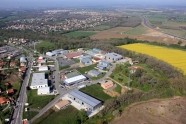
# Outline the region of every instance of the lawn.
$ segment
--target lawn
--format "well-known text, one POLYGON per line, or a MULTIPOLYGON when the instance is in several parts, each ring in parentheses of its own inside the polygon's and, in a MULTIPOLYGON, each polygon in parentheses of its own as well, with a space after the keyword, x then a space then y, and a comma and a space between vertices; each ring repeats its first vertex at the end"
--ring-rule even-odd
POLYGON ((145 34, 147 30, 148 29, 141 25, 138 26, 130 30, 123 32, 123 34, 129 34, 138 35, 145 34))
POLYGON ((28 98, 29 108, 35 108, 40 109, 44 107, 46 105, 51 101, 52 101, 55 96, 53 95, 42 95, 44 96, 37 95, 37 90, 28 90, 27 93, 28 98))
POLYGON ((54 43, 47 41, 43 41, 37 44, 36 45, 36 50, 41 52, 45 52, 49 50, 52 50, 56 48, 56 45, 54 43))
POLYGON ((102 101, 105 101, 111 98, 112 98, 112 97, 104 93, 103 88, 98 84, 93 84, 93 85, 85 87, 79 90, 89 95, 98 99, 102 101))
POLYGON ((121 94, 121 91, 122 87, 116 83, 114 84, 116 84, 116 88, 114 90, 120 94, 121 94))
POLYGON ((80 61, 80 59, 76 58, 72 59, 77 63, 81 62, 80 61))
POLYGON ((31 119, 39 113, 40 112, 34 111, 29 111, 25 112, 24 110, 23 115, 23 119, 31 119))
POLYGON ((39 118, 32 123, 35 124, 77 124, 77 118, 79 111, 73 107, 71 106, 69 106, 65 109, 61 110, 57 112, 53 111, 55 110, 50 109, 39 118))
POLYGON ((56 63, 54 62, 47 62, 47 65, 54 65, 56 63))
POLYGON ((175 67, 177 67, 177 68, 182 70, 185 75, 186 73, 186 53, 185 51, 169 48, 152 45, 144 44, 136 43, 138 44, 123 45, 118 47, 123 48, 124 48, 128 50, 134 51, 138 53, 146 54, 157 58, 158 59, 162 60, 170 64, 175 67))
POLYGON ((81 67, 76 70, 78 71, 82 74, 84 74, 89 71, 96 68, 93 67, 96 67, 97 64, 94 64, 89 66, 83 67, 81 67))
POLYGON ((21 86, 21 83, 19 82, 14 82, 16 83, 12 83, 13 88, 16 92, 16 97, 18 97, 21 86))
POLYGON ((65 34, 65 35, 69 37, 77 37, 82 36, 86 37, 96 34, 96 32, 82 31, 74 31, 76 32, 72 32, 65 34))
POLYGON ((59 66, 59 71, 61 71, 61 70, 71 67, 68 65, 64 66, 59 66))
POLYGON ((109 29, 111 27, 108 25, 100 25, 98 26, 87 29, 89 30, 90 29, 90 30, 101 31, 109 29))

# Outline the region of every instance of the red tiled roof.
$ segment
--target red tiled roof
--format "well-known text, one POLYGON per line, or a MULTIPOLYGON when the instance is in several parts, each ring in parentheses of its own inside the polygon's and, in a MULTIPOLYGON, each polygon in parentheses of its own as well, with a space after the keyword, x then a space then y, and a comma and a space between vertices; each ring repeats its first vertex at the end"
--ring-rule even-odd
POLYGON ((26 120, 23 120, 23 124, 28 124, 28 120, 24 119, 26 120))
POLYGON ((15 66, 16 63, 14 62, 10 62, 10 66, 15 66))
POLYGON ((8 89, 7 92, 9 94, 14 93, 14 90, 12 89, 8 89))
POLYGON ((101 59, 99 58, 93 58, 93 60, 98 61, 101 59))
POLYGON ((20 70, 18 71, 22 71, 21 72, 26 70, 26 67, 22 67, 18 69, 20 70))
POLYGON ((72 53, 65 56, 69 59, 72 59, 74 57, 81 56, 82 54, 78 52, 76 53, 72 53))
POLYGON ((0 104, 2 104, 8 101, 10 100, 4 97, 0 97, 0 104))

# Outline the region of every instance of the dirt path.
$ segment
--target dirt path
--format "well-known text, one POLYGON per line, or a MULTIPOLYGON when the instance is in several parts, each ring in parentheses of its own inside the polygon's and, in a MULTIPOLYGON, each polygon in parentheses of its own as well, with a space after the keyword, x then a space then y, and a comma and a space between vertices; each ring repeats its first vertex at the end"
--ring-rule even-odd
POLYGON ((184 124, 186 123, 186 119, 184 118, 183 118, 186 114, 186 106, 185 101, 186 103, 186 98, 177 96, 177 97, 170 98, 164 99, 153 99, 148 101, 138 102, 131 105, 126 108, 123 113, 121 117, 117 118, 110 122, 110 124, 123 124, 144 123, 164 124, 168 123, 177 124, 184 124))

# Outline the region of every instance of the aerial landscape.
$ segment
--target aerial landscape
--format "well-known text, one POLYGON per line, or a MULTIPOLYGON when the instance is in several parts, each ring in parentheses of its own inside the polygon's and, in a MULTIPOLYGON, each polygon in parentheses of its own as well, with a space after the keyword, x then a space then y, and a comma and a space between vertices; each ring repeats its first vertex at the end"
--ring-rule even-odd
POLYGON ((155 1, 141 0, 128 1, 124 0, 105 0, 101 1, 95 0, 70 0, 66 1, 54 0, 15 0, 7 0, 1 2, 0 7, 0 108, 0 124, 186 124, 186 28, 186 1, 180 0, 175 1, 167 0, 163 2, 159 0, 155 1))

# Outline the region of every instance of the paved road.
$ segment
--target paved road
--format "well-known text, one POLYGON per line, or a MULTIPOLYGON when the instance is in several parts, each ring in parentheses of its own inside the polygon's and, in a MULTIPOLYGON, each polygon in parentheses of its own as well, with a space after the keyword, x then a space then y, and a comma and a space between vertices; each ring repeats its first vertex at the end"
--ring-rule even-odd
MULTIPOLYGON (((29 62, 27 67, 28 67, 26 72, 25 77, 22 83, 21 89, 19 95, 19 96, 16 103, 17 106, 14 110, 13 116, 11 120, 11 124, 21 124, 22 122, 22 118, 24 105, 26 101, 26 96, 27 98, 26 93, 26 88, 28 85, 29 80, 32 66, 32 62, 33 58, 32 59, 32 54, 29 54, 29 58, 27 58, 31 61, 29 62)), ((25 51, 27 52, 26 49, 25 51)))
POLYGON ((164 32, 156 29, 152 27, 148 24, 148 19, 147 21, 146 17, 142 16, 140 16, 142 19, 144 25, 149 28, 157 31, 162 33, 173 37, 181 40, 186 40, 186 38, 178 36, 164 32))

